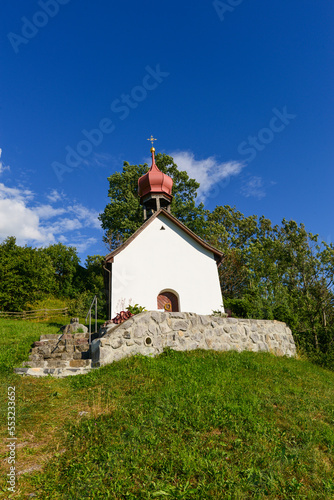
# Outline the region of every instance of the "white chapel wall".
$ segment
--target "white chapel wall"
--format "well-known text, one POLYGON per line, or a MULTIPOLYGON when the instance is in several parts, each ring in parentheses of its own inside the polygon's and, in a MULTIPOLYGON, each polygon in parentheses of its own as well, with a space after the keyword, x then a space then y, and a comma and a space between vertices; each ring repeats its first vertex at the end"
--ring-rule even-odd
POLYGON ((217 267, 213 253, 200 245, 175 224, 162 214, 155 218, 131 243, 115 256, 112 268, 112 318, 130 303, 133 305, 137 303, 149 310, 157 310, 157 297, 160 292, 166 290, 175 292, 179 297, 180 310, 200 314, 211 314, 213 310, 223 310, 222 299, 217 267), (162 225, 166 230, 161 230, 162 225))

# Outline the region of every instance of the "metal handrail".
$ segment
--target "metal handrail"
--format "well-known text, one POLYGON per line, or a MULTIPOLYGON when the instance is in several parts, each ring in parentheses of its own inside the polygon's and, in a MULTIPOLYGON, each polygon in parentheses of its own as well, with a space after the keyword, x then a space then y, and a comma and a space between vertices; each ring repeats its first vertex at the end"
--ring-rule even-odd
POLYGON ((88 315, 89 317, 89 345, 91 345, 91 314, 94 303, 95 305, 95 332, 97 332, 97 296, 95 295, 88 312, 85 319, 85 324, 87 321, 88 315))

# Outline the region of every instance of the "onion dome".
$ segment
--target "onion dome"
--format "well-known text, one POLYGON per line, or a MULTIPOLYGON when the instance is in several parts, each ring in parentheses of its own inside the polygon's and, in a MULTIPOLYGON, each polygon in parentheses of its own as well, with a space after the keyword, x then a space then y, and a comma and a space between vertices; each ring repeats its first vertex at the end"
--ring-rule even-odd
POLYGON ((172 190, 173 182, 172 178, 165 174, 159 170, 155 163, 155 148, 153 147, 151 148, 152 158, 152 164, 148 172, 144 175, 138 179, 138 193, 140 197, 140 202, 142 203, 144 198, 151 194, 164 195, 168 198, 172 199, 172 190))

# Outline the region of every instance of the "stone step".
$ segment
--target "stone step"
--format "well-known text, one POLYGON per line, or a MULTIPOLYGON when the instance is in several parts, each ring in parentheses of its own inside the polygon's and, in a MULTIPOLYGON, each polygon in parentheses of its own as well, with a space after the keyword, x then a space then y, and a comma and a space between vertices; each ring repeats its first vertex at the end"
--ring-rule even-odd
MULTIPOLYGON (((40 341, 58 341, 60 338, 64 340, 79 339, 89 339, 89 333, 84 333, 64 334, 59 333, 57 334, 44 334, 40 336, 40 341)), ((90 336, 94 336, 97 334, 92 332, 90 336)))
POLYGON ((66 358, 78 358, 83 357, 87 358, 90 352, 90 348, 84 349, 79 347, 75 349, 69 350, 70 349, 64 350, 57 350, 53 352, 49 350, 44 350, 42 351, 38 349, 33 349, 29 354, 29 359, 36 359, 43 358, 47 359, 58 358, 62 356, 66 358))
POLYGON ((87 352, 89 351, 89 347, 88 345, 86 346, 72 346, 62 347, 55 349, 42 348, 38 347, 33 347, 28 355, 33 356, 41 356, 47 358, 57 357, 60 354, 67 354, 72 355, 78 353, 82 353, 87 352))
POLYGON ((57 340, 63 335, 61 334, 44 334, 40 336, 40 340, 42 341, 43 340, 53 340, 53 339, 57 340))
POLYGON ((25 368, 15 368, 14 370, 16 374, 23 375, 27 375, 37 377, 45 377, 49 375, 58 378, 63 378, 68 376, 72 376, 80 374, 85 374, 90 372, 94 368, 90 367, 74 367, 54 368, 36 367, 32 367, 28 368, 24 367, 25 368))
POLYGON ((28 362, 23 365, 26 368, 47 368, 51 369, 58 368, 78 368, 91 367, 91 359, 71 359, 67 360, 59 359, 54 359, 46 360, 42 359, 40 360, 36 360, 28 362))
POLYGON ((89 344, 89 340, 85 338, 73 338, 69 339, 61 339, 57 341, 55 340, 49 340, 35 341, 33 344, 34 347, 37 347, 50 346, 54 347, 58 345, 81 345, 89 344))
MULTIPOLYGON (((71 369, 82 370, 91 368, 91 352, 89 342, 89 333, 78 333, 76 334, 46 334, 41 336, 39 341, 34 342, 29 355, 29 361, 23 363, 22 367, 28 375, 30 369, 46 371, 55 370, 73 370, 71 369)), ((98 335, 92 334, 92 339, 98 335)))

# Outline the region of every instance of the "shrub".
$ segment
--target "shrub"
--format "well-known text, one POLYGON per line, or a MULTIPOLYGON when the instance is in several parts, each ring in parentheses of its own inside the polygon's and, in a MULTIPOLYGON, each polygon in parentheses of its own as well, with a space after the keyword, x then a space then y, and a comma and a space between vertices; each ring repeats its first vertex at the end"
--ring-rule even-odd
POLYGON ((134 315, 139 314, 142 312, 146 311, 145 307, 141 306, 140 306, 137 304, 133 305, 130 305, 125 309, 134 315))

